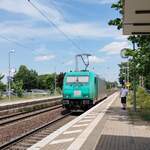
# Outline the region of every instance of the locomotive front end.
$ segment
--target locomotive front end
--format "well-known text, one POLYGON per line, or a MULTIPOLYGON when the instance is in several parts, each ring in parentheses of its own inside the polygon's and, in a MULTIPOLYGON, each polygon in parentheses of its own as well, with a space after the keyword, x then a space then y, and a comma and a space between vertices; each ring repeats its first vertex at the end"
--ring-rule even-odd
POLYGON ((84 110, 88 108, 92 103, 91 99, 90 86, 90 76, 88 72, 69 72, 71 73, 67 73, 64 79, 63 92, 63 105, 66 109, 73 110, 84 110))

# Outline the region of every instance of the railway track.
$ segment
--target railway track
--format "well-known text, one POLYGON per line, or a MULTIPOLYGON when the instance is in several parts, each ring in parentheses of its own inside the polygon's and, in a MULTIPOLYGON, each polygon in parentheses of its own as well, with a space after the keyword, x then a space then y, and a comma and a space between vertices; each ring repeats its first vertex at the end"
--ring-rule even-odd
POLYGON ((46 109, 39 110, 32 112, 24 112, 8 116, 0 118, 0 126, 2 126, 12 123, 23 120, 24 119, 38 115, 46 112, 51 111, 55 109, 61 108, 63 106, 59 104, 59 105, 54 106, 49 108, 44 108, 46 109))
MULTIPOLYGON (((35 110, 34 112, 20 112, 13 114, 0 117, 0 126, 2 126, 12 123, 23 120, 24 119, 35 116, 39 114, 47 112, 52 110, 57 109, 63 106, 59 104, 55 105, 57 106, 53 106, 39 110, 35 110)), ((108 93, 108 95, 111 95, 111 93, 108 93)))
POLYGON ((58 118, 43 125, 37 128, 22 135, 0 146, 0 149, 3 150, 7 149, 12 150, 24 150, 31 146, 45 137, 56 130, 60 127, 67 123, 68 122, 75 118, 75 116, 70 116, 71 113, 68 113, 58 118))
MULTIPOLYGON (((69 115, 72 113, 68 113, 54 120, 44 124, 45 125, 41 124, 40 127, 36 127, 34 130, 33 128, 29 130, 28 131, 21 134, 20 135, 10 139, 9 142, 2 143, 2 145, 0 145, 0 149, 5 149, 18 150, 22 150, 26 149, 42 139, 59 128, 60 127, 67 123, 67 122, 71 121, 72 118, 71 117, 72 115, 69 115), (65 120, 67 121, 63 121, 63 120, 68 117, 68 119, 65 120), (62 120, 62 123, 59 123, 59 121, 61 122, 62 120), (55 126, 54 124, 56 124, 56 128, 55 126), (58 126, 57 124, 58 122, 58 126), (70 116, 70 119, 69 117, 70 116)), ((6 120, 0 119, 0 125, 5 125, 17 122, 17 121, 36 116, 36 115, 41 114, 45 112, 47 113, 49 111, 61 108, 62 106, 60 105, 58 106, 54 106, 56 107, 49 108, 42 110, 27 114, 24 115, 26 116, 16 116, 13 118, 8 117, 8 120, 6 120)))

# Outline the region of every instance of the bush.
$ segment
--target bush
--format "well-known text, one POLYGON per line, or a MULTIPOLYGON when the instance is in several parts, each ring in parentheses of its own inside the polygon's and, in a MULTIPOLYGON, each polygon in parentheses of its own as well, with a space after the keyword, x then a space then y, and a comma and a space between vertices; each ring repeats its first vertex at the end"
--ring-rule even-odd
POLYGON ((141 117, 145 120, 150 120, 150 95, 146 92, 144 88, 139 87, 137 91, 137 105, 139 108, 139 112, 141 117))
POLYGON ((23 82, 21 81, 17 81, 13 83, 13 87, 14 91, 17 95, 18 97, 22 97, 23 95, 23 82))
POLYGON ((6 85, 4 85, 0 80, 0 99, 2 99, 4 90, 6 89, 6 85))
POLYGON ((129 91, 128 98, 128 103, 131 105, 133 105, 133 94, 130 92, 129 91))
POLYGON ((142 110, 145 109, 143 110, 147 109, 145 110, 150 109, 150 95, 146 92, 144 88, 140 87, 139 87, 137 91, 137 107, 138 105, 140 109, 142 110))
POLYGON ((57 94, 62 94, 62 91, 60 87, 57 87, 56 92, 57 90, 57 94))

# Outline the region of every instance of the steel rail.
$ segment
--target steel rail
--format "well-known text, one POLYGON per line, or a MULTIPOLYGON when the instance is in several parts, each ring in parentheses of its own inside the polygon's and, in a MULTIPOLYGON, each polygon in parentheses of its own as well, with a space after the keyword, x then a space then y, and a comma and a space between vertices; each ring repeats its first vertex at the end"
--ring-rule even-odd
POLYGON ((59 121, 65 118, 71 114, 70 112, 68 113, 63 116, 56 119, 45 124, 41 126, 26 133, 12 140, 1 145, 0 144, 0 149, 2 150, 6 149, 15 144, 27 137, 33 135, 31 134, 36 134, 34 133, 38 132, 43 129, 46 128, 51 125, 57 122, 58 121, 59 121))
MULTIPOLYGON (((0 122, 0 126, 5 125, 19 121, 24 120, 22 119, 27 119, 27 118, 35 116, 43 113, 57 109, 62 107, 63 106, 59 104, 59 105, 54 106, 49 108, 47 108, 43 110, 39 110, 35 112, 25 113, 26 115, 14 118, 14 120, 12 117, 12 119, 0 122)), ((23 113, 24 114, 19 114, 21 115, 25 114, 23 113)))

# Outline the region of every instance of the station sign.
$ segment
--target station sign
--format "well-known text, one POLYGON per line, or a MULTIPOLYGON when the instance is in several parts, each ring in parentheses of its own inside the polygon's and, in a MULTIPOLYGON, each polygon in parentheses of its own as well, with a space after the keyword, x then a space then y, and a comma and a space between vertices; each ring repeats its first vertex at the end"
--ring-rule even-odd
POLYGON ((123 33, 124 35, 141 34, 150 34, 150 0, 124 0, 124 8, 123 25, 123 33))

